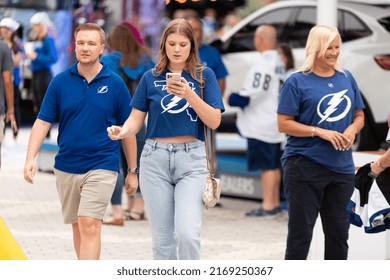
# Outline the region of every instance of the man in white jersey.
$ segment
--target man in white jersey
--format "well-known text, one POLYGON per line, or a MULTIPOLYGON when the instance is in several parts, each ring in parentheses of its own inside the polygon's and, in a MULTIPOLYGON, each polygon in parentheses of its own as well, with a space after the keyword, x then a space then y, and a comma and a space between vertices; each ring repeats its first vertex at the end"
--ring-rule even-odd
POLYGON ((285 135, 278 132, 277 123, 277 110, 279 90, 285 76, 285 67, 283 62, 276 49, 277 41, 276 31, 274 27, 269 25, 262 25, 257 28, 254 37, 254 44, 258 53, 253 59, 253 63, 246 76, 242 89, 236 93, 232 93, 229 97, 229 105, 234 106, 239 106, 242 110, 239 111, 237 117, 237 127, 241 135, 247 138, 248 146, 247 152, 248 170, 250 171, 261 170, 261 183, 263 190, 263 200, 262 207, 246 213, 247 216, 264 217, 274 216, 281 211, 279 193, 281 178, 281 165, 280 160, 282 151, 280 146, 285 139, 285 135))

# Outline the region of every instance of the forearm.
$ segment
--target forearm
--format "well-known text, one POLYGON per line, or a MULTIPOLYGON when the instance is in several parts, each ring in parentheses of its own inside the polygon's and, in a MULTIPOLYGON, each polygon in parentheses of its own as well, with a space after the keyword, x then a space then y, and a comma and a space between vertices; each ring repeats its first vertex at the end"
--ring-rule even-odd
POLYGON ((191 97, 187 99, 187 100, 193 109, 194 109, 198 116, 206 126, 213 130, 219 127, 219 126, 221 122, 221 110, 217 108, 214 108, 202 100, 195 92, 191 97))
POLYGON ((384 169, 390 167, 390 149, 389 149, 377 160, 377 164, 380 168, 384 169))
MULTIPOLYGON (((11 79, 10 78, 8 79, 3 80, 3 84, 5 96, 7 107, 7 112, 13 114, 14 112, 14 89, 13 84, 11 79)), ((4 79, 4 76, 3 77, 4 79)))
POLYGON ((51 124, 47 122, 37 119, 34 124, 31 130, 27 151, 26 157, 26 161, 34 161, 35 158, 51 126, 51 124))
POLYGON ((137 167, 137 147, 136 136, 134 135, 131 136, 126 138, 125 137, 122 141, 123 149, 125 154, 128 167, 128 168, 132 168, 137 167))
POLYGON ((386 169, 386 168, 390 167, 390 149, 388 149, 379 159, 371 163, 371 170, 374 174, 378 175, 386 169))
POLYGON ((294 120, 292 116, 288 118, 290 119, 285 118, 286 115, 280 115, 279 113, 278 118, 278 126, 279 132, 287 134, 292 136, 299 137, 309 137, 318 136, 319 131, 320 129, 316 127, 310 125, 306 125, 298 122, 294 120))
POLYGON ((146 113, 133 108, 131 113, 130 115, 122 127, 123 133, 124 131, 124 137, 122 138, 130 137, 128 136, 134 135, 133 136, 139 132, 142 127, 143 124, 146 116, 146 113))
POLYGON ((358 134, 363 127, 364 125, 364 114, 363 110, 358 110, 355 114, 353 122, 347 127, 346 131, 349 131, 355 135, 358 134))

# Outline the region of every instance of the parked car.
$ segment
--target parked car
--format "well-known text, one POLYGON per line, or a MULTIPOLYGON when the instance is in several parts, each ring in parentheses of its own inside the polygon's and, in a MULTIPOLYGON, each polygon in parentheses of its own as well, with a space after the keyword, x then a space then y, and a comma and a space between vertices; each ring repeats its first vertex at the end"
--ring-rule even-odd
MULTIPOLYGON (((390 112, 390 1, 346 1, 338 0, 337 11, 338 28, 343 41, 342 52, 340 58, 344 67, 352 72, 357 81, 365 102, 365 126, 358 136, 355 144, 356 150, 377 150, 384 141, 387 133, 387 117, 390 112)), ((259 9, 244 19, 212 44, 220 50, 229 72, 225 96, 240 89, 251 60, 254 51, 253 36, 255 29, 262 24, 269 24, 277 28, 278 42, 289 44, 293 49, 296 66, 300 66, 304 58, 304 50, 308 33, 316 23, 317 1, 291 1, 279 1, 259 9)), ((235 109, 226 106, 227 110, 224 114, 220 132, 230 132, 235 131, 235 109)))

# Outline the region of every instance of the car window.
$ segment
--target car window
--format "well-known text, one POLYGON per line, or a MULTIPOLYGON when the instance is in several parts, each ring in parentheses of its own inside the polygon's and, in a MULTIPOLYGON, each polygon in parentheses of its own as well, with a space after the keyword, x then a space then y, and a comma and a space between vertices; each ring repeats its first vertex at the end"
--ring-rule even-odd
POLYGON ((390 32, 390 17, 385 17, 378 20, 378 21, 386 30, 390 32))
POLYGON ((262 15, 248 23, 235 33, 229 41, 229 47, 221 52, 229 52, 227 53, 237 52, 254 51, 254 46, 253 41, 254 33, 256 29, 259 25, 266 24, 272 25, 276 28, 278 33, 278 37, 280 36, 289 20, 292 9, 278 9, 267 13, 262 15))
MULTIPOLYGON (((277 29, 278 41, 281 43, 287 43, 293 48, 305 48, 307 37, 310 30, 316 23, 316 7, 308 6, 294 7, 289 7, 281 8, 262 14, 250 22, 245 25, 233 35, 230 39, 223 43, 219 41, 212 44, 216 47, 223 53, 230 53, 254 51, 253 39, 254 33, 257 27, 262 24, 268 24, 272 25, 277 29)), ((348 11, 342 10, 338 10, 338 27, 343 43, 371 35, 372 31, 355 15, 348 11)))
POLYGON ((343 42, 347 42, 353 40, 361 38, 368 36, 372 34, 372 31, 356 16, 348 11, 338 10, 338 28, 343 42))
POLYGON ((316 23, 316 7, 302 7, 299 11, 296 20, 293 24, 291 28, 291 32, 287 33, 286 41, 288 42, 291 47, 296 48, 301 48, 305 47, 308 34, 310 30, 316 23))

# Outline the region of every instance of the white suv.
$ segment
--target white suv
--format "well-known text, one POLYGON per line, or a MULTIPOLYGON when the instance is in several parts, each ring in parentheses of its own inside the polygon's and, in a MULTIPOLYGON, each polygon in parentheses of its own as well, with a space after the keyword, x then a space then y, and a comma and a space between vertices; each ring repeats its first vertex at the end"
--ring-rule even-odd
MULTIPOLYGON (((343 41, 343 48, 340 58, 344 67, 352 72, 363 95, 366 107, 365 113, 366 119, 364 128, 357 138, 357 150, 377 150, 385 139, 387 131, 387 117, 390 112, 390 1, 366 1, 362 4, 355 1, 346 1, 338 0, 338 28, 343 41), (372 4, 371 2, 382 2, 378 5, 372 4)), ((220 40, 214 41, 213 45, 219 49, 223 56, 223 60, 229 72, 226 95, 233 91, 237 91, 241 88, 246 72, 249 67, 254 50, 253 41, 253 34, 257 26, 264 24, 273 25, 277 30, 279 43, 287 43, 292 47, 296 66, 300 66, 304 58, 304 50, 308 33, 316 23, 316 1, 281 1, 267 5, 251 14, 226 33, 220 40)), ((227 110, 223 115, 223 121, 219 131, 231 132, 235 130, 235 111, 227 106, 227 110)))

